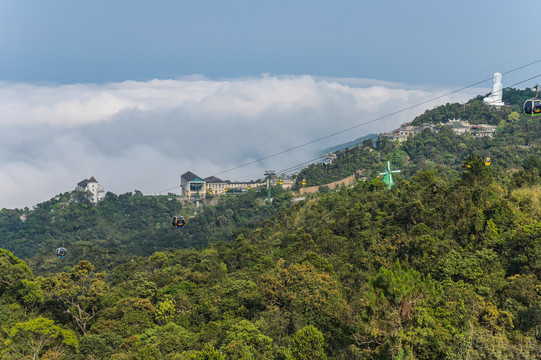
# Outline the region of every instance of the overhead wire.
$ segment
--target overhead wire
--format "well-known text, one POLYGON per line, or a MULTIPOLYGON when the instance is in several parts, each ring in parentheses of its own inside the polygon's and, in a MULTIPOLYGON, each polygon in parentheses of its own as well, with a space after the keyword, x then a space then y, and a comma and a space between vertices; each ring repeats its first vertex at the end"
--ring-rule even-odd
MULTIPOLYGON (((381 119, 385 118, 421 105, 432 100, 427 100, 404 109, 383 116, 352 127, 351 128, 342 130, 333 134, 330 134, 324 137, 282 151, 235 167, 218 173, 215 176, 219 174, 237 169, 273 157, 299 148, 333 136, 359 127, 381 119)), ((324 158, 324 155, 313 159, 297 164, 285 169, 278 171, 278 173, 286 173, 297 169, 309 164, 312 164, 324 158)), ((526 79, 518 82, 501 89, 504 90, 539 77, 541 77, 541 73, 526 79)), ((472 87, 490 79, 479 82, 449 93, 450 94, 472 87)), ((375 136, 364 140, 372 140, 376 139, 380 136, 375 134, 375 136)), ((160 193, 177 188, 178 186, 159 192, 160 193)), ((448 95, 442 95, 433 99, 437 99, 448 95)), ((389 132, 391 132, 398 129, 394 129, 389 132)))
MULTIPOLYGON (((324 158, 324 156, 320 156, 320 157, 301 163, 297 165, 293 165, 292 167, 279 171, 281 173, 286 173, 290 171, 303 166, 307 164, 312 164, 323 158, 324 158)), ((502 93, 504 89, 508 89, 520 84, 534 79, 538 77, 541 77, 541 73, 534 76, 524 80, 515 83, 506 87, 502 88, 502 93)), ((375 136, 364 139, 365 140, 373 140, 377 139, 380 135, 375 135, 375 136)), ((391 130, 388 132, 393 132, 397 130, 399 128, 391 130)))
MULTIPOLYGON (((245 163, 219 172, 214 175, 215 176, 228 172, 256 163, 263 161, 268 159, 306 146, 335 136, 352 130, 375 122, 401 113, 425 104, 448 96, 454 94, 483 83, 493 79, 491 78, 485 79, 455 90, 449 92, 420 102, 401 109, 370 120, 333 133, 324 136, 289 148, 245 163)), ((507 74, 532 65, 541 61, 541 60, 536 60, 536 61, 526 65, 521 66, 512 70, 502 73, 503 74, 507 74)), ((513 86, 540 76, 539 75, 515 84, 513 86)))
POLYGON ((309 160, 299 164, 297 164, 286 169, 278 171, 278 173, 287 173, 298 168, 308 164, 311 164, 324 158, 325 158, 325 155, 321 156, 320 156, 314 159, 309 160))
MULTIPOLYGON (((287 153, 304 147, 336 136, 389 117, 399 114, 436 100, 458 93, 486 82, 492 80, 493 76, 473 83, 468 85, 422 101, 406 107, 369 120, 355 125, 300 144, 271 154, 221 171, 211 176, 216 176, 242 168, 287 153)), ((541 58, 529 63, 501 73, 505 75, 533 65, 541 62, 541 58)), ((540 73, 527 79, 517 82, 502 89, 507 89, 531 80, 540 77, 540 73)), ((304 162, 305 163, 295 165, 281 172, 292 171, 289 169, 294 169, 322 158, 323 156, 318 157, 318 158, 304 162)), ((167 191, 178 188, 179 186, 174 187, 157 192, 161 194, 167 191)))

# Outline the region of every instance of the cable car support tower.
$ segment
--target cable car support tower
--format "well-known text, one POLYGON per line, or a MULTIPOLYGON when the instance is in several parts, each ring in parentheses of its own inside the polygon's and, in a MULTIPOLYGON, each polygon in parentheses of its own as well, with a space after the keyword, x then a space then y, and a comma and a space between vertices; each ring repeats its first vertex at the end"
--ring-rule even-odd
POLYGON ((271 202, 271 177, 275 175, 275 171, 273 170, 266 170, 265 173, 267 180, 268 196, 267 201, 269 205, 271 202))

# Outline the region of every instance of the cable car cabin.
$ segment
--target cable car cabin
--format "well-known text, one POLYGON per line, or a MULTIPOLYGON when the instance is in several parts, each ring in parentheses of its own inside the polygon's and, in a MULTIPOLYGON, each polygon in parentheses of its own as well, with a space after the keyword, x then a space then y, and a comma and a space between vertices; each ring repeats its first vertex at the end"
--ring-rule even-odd
POLYGON ((484 162, 486 166, 487 166, 491 165, 491 161, 490 157, 486 157, 488 158, 485 158, 484 162))
POLYGON ((183 216, 176 216, 172 218, 172 226, 176 228, 183 228, 185 224, 185 220, 183 216))
POLYGON ((523 110, 524 114, 528 116, 537 116, 541 115, 541 99, 529 99, 524 103, 523 110))
POLYGON ((56 253, 55 251, 57 257, 62 258, 66 256, 67 255, 67 251, 64 247, 60 247, 56 249, 56 253))

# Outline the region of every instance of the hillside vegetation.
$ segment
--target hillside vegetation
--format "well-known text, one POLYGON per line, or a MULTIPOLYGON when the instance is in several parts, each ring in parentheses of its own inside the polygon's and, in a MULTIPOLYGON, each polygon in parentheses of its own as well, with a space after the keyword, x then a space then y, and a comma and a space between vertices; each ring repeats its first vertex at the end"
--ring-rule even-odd
POLYGON ((168 198, 108 194, 106 201, 95 206, 89 205, 82 194, 66 194, 30 210, 1 210, 2 246, 16 251, 0 250, 0 355, 6 359, 36 358, 51 359, 427 359, 541 359, 541 157, 538 153, 539 119, 521 117, 514 108, 498 110, 500 131, 494 139, 463 138, 445 130, 421 133, 402 144, 386 144, 376 149, 357 147, 341 152, 331 167, 318 174, 316 166, 305 171, 323 184, 341 171, 363 167, 371 177, 350 187, 322 191, 290 206, 291 194, 276 188, 273 205, 263 205, 263 195, 255 192, 222 198, 217 207, 205 207, 180 231, 169 229, 169 217, 178 210, 178 204, 168 198), (403 158, 402 171, 391 191, 374 173, 383 170, 385 160, 403 158), (51 258, 59 233, 72 237, 70 243, 81 250, 66 261, 51 258), (494 164, 486 167, 483 159, 489 152, 494 164), (31 253, 34 246, 42 247, 37 256, 31 253))
POLYGON ((27 260, 33 269, 40 274, 68 269, 75 265, 81 260, 90 260, 101 270, 110 269, 119 264, 140 256, 147 257, 156 251, 171 248, 204 247, 213 241, 230 240, 235 229, 253 226, 275 213, 280 207, 287 206, 290 195, 280 188, 274 188, 273 193, 275 200, 271 206, 266 206, 263 199, 267 195, 262 192, 251 191, 245 194, 221 197, 215 206, 210 206, 203 203, 198 207, 191 203, 180 203, 175 195, 154 197, 142 196, 139 191, 117 195, 107 192, 105 199, 96 205, 92 204, 85 194, 76 191, 59 195, 53 199, 37 205, 34 210, 24 209, 1 209, 0 214, 0 247, 12 251, 16 256, 27 260), (171 228, 171 217, 182 213, 188 220, 188 224, 185 228, 176 230, 171 228), (59 261, 53 255, 56 248, 64 245, 69 250, 69 256, 59 261))
POLYGON ((375 148, 361 145, 336 152, 337 158, 330 166, 320 163, 311 165, 300 171, 297 177, 296 185, 300 187, 302 179, 306 179, 307 186, 320 186, 343 178, 353 174, 357 170, 364 169, 367 178, 373 178, 385 169, 388 160, 393 167, 401 169, 401 176, 407 179, 417 172, 428 169, 435 170, 449 178, 456 178, 460 171, 460 167, 468 156, 473 153, 492 158, 494 167, 499 170, 518 169, 530 154, 541 154, 539 148, 541 136, 541 127, 540 122, 522 115, 522 105, 525 99, 536 94, 530 89, 523 90, 505 89, 503 93, 504 102, 510 105, 502 108, 494 108, 485 105, 480 97, 463 104, 454 103, 434 108, 415 118, 411 123, 416 126, 427 123, 436 124, 437 131, 426 130, 402 143, 392 143, 385 139, 374 139, 375 148), (484 123, 498 126, 495 138, 473 138, 470 134, 460 135, 456 134, 448 127, 440 125, 451 119, 462 119, 474 124, 484 123))

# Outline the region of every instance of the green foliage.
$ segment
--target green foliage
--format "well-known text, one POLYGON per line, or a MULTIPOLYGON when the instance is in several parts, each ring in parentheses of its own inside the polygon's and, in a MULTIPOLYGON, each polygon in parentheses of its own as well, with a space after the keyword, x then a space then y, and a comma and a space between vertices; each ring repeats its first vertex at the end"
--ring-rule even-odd
POLYGON ((336 281, 327 274, 319 272, 309 263, 293 264, 286 268, 281 267, 279 262, 279 267, 272 271, 260 277, 259 282, 260 290, 264 296, 268 306, 278 306, 293 312, 302 313, 309 323, 318 324, 321 328, 331 331, 344 314, 345 304, 336 281))
MULTIPOLYGON (((0 349, 3 357, 17 359, 35 353, 27 345, 36 339, 43 339, 37 358, 106 359, 364 359, 541 359, 541 243, 541 121, 522 116, 516 103, 502 110, 488 108, 477 99, 464 105, 450 104, 420 116, 419 121, 437 122, 460 117, 475 123, 488 122, 502 124, 493 140, 457 135, 444 126, 436 132, 426 130, 399 145, 379 140, 376 148, 357 147, 340 151, 332 165, 312 165, 300 174, 312 185, 323 185, 362 169, 370 181, 357 181, 349 187, 327 189, 289 207, 290 193, 275 188, 273 205, 264 205, 263 195, 254 191, 222 197, 215 207, 203 206, 180 232, 169 227, 169 218, 179 204, 173 198, 107 194, 105 201, 93 207, 80 193, 66 193, 31 210, 0 210, 1 244, 32 257, 28 265, 6 250, 0 252, 0 349), (389 160, 403 167, 392 190, 388 191, 378 176, 389 160), (60 260, 48 256, 61 238, 70 244, 68 258, 60 260), (80 344, 77 350, 73 330, 77 330, 80 344), (486 156, 493 158, 490 166, 483 164, 486 156), (43 276, 35 278, 30 268, 43 276)), ((519 100, 521 91, 509 95, 519 100)), ((188 205, 180 213, 189 214, 188 205)))
POLYGON ((159 324, 163 325, 173 320, 175 316, 176 311, 174 302, 170 299, 167 299, 157 304, 155 314, 155 319, 159 324))
POLYGON ((29 357, 35 359, 42 356, 56 358, 71 348, 78 348, 78 339, 73 332, 69 330, 65 330, 54 324, 54 321, 43 317, 38 317, 25 322, 17 323, 9 332, 9 337, 5 342, 6 349, 2 352, 8 356, 19 356, 23 358, 29 357))
POLYGON ((41 285, 54 299, 60 303, 66 313, 70 315, 76 323, 83 335, 86 334, 88 323, 94 318, 99 307, 101 298, 107 291, 108 287, 104 280, 106 273, 93 273, 94 267, 90 262, 84 260, 74 267, 70 273, 61 273, 49 278, 42 278, 38 279, 41 285))
POLYGON ((198 351, 189 356, 188 360, 224 360, 226 359, 224 355, 218 350, 213 347, 212 345, 209 344, 205 345, 204 350, 198 351))
POLYGON ((33 278, 32 272, 24 261, 17 258, 9 250, 0 249, 0 297, 23 280, 28 280, 33 278))
POLYGON ((156 346, 162 354, 172 354, 183 351, 192 347, 195 342, 195 336, 182 327, 173 323, 168 324, 160 327, 155 327, 144 332, 141 338, 148 346, 156 346))
POLYGON ((0 211, 0 248, 8 249, 21 258, 27 260, 36 273, 43 274, 54 272, 66 271, 66 267, 76 266, 81 260, 90 260, 100 270, 110 269, 136 256, 149 256, 158 250, 207 246, 210 242, 229 240, 237 228, 251 227, 275 214, 280 208, 289 206, 290 193, 278 187, 273 189, 273 196, 275 200, 271 206, 267 206, 262 200, 264 195, 254 191, 228 196, 221 196, 215 206, 203 205, 197 209, 197 215, 191 216, 196 208, 191 205, 180 203, 175 196, 165 196, 153 197, 129 193, 118 195, 107 193, 103 201, 93 206, 80 192, 63 193, 46 202, 39 204, 32 210, 10 210, 4 209, 0 211), (172 229, 170 223, 171 217, 178 213, 184 214, 189 221, 183 229, 172 229), (65 246, 69 252, 65 258, 57 259, 53 253, 58 246, 65 246))
POLYGON ((464 171, 463 172, 461 178, 463 185, 473 187, 477 186, 481 186, 485 187, 489 185, 492 180, 492 172, 490 167, 485 164, 484 160, 481 156, 472 154, 467 158, 462 167, 464 171))
POLYGON ((272 339, 262 334, 261 333, 254 324, 246 320, 242 320, 232 326, 230 330, 227 331, 227 335, 223 347, 224 353, 227 358, 236 359, 267 359, 271 358, 271 349, 272 339))
POLYGON ((116 311, 120 318, 117 323, 118 324, 117 331, 125 337, 135 335, 154 325, 155 309, 151 302, 147 299, 131 298, 127 297, 119 301, 116 306, 116 311))
POLYGON ((367 343, 380 344, 370 349, 366 349, 367 353, 399 357, 407 349, 411 354, 413 346, 408 336, 415 326, 413 321, 416 315, 423 317, 424 307, 431 302, 436 303, 442 295, 442 290, 429 276, 424 277, 417 271, 410 269, 405 269, 397 262, 392 269, 381 268, 376 277, 370 279, 367 290, 363 294, 362 302, 364 310, 362 314, 363 320, 359 329, 358 338, 367 343), (417 310, 421 314, 416 314, 417 310))
POLYGON ((43 297, 44 295, 42 290, 38 282, 24 279, 22 281, 13 287, 12 292, 17 300, 24 306, 28 308, 32 309, 42 304, 44 299, 43 297))
POLYGON ((122 343, 122 338, 120 335, 113 333, 107 333, 105 334, 93 334, 87 335, 81 338, 78 350, 79 350, 77 360, 91 359, 102 360, 106 360, 110 359, 112 355, 116 354, 122 343))
POLYGON ((323 335, 316 327, 309 325, 299 330, 292 338, 291 353, 292 360, 326 360, 327 358, 324 348, 324 340, 323 335))

